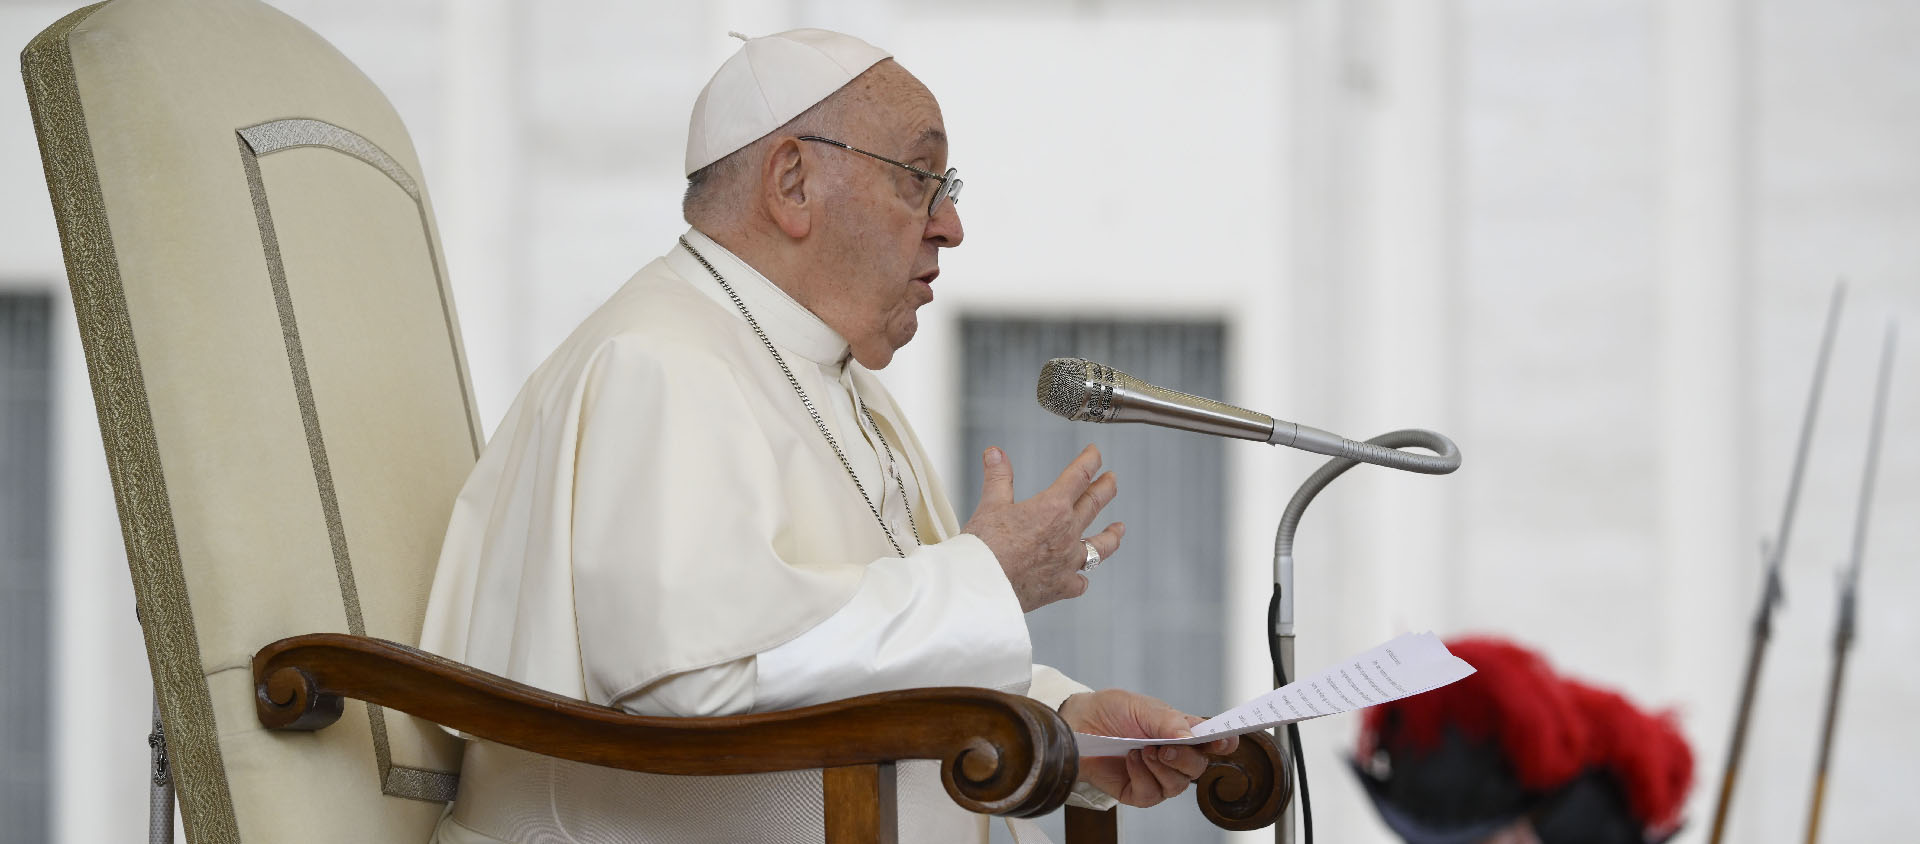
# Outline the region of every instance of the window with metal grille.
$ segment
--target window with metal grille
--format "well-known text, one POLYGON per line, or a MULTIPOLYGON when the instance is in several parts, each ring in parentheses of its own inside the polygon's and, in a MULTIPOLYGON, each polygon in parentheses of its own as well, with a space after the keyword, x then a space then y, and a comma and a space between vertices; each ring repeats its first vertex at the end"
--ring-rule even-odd
POLYGON ((0 819, 0 844, 39 844, 50 839, 49 676, 50 411, 49 296, 35 295, 0 295, 0 819))
MULTIPOLYGON (((1158 384, 1201 395, 1223 395, 1225 330, 1219 322, 1048 320, 967 318, 962 323, 962 439, 966 481, 956 504, 969 513, 983 484, 979 456, 990 444, 1003 447, 1013 464, 1017 497, 1024 499, 1047 486, 1086 443, 1096 443, 1119 482, 1119 495, 1089 530, 1122 520, 1129 528, 1119 555, 1092 575, 1093 586, 1084 596, 1046 606, 1028 616, 1036 661, 1052 665, 1094 688, 1119 687, 1158 697, 1187 712, 1208 716, 1224 708, 1225 449, 1218 438, 1142 426, 1072 423, 1048 413, 1035 402, 1035 383, 1042 364, 1052 357, 1084 357, 1158 384)), ((1183 796, 1150 810, 1122 809, 1121 837, 1124 842, 1219 842, 1224 836, 1183 796)), ((1057 814, 1042 823, 1057 840, 1063 837, 1057 814)))

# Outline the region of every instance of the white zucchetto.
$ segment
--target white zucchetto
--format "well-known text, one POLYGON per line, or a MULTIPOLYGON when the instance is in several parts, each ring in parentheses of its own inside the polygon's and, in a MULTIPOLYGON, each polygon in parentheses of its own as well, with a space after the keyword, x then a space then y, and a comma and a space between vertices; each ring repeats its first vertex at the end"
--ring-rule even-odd
POLYGON ((684 169, 687 176, 758 140, 809 109, 891 54, 852 36, 821 29, 805 28, 747 40, 718 70, 699 95, 692 110, 684 169))

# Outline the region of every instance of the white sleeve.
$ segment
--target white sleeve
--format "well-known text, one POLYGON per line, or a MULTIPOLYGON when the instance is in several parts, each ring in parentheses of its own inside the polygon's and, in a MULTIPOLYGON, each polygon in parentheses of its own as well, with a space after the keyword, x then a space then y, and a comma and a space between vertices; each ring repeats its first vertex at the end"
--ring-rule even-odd
POLYGON ((1018 692, 1027 688, 1031 674, 1030 641, 1018 601, 991 551, 978 538, 964 534, 941 543, 920 548, 906 558, 887 558, 868 565, 857 593, 842 609, 791 641, 754 656, 668 676, 613 701, 616 706, 638 714, 688 717, 724 715, 795 708, 874 692, 928 686, 966 685, 1018 692))
POLYGON ((1067 698, 1079 693, 1092 691, 1092 689, 1071 679, 1057 669, 1041 664, 1033 664, 1031 672, 1031 683, 1025 695, 1057 711, 1067 698))
POLYGON ((704 717, 743 714, 752 711, 754 699, 755 658, 750 656, 713 666, 669 675, 612 700, 611 705, 637 715, 672 717, 704 717))
MULTIPOLYGON (((883 559, 870 565, 856 594, 841 610, 793 640, 761 654, 665 677, 613 703, 636 714, 686 717, 726 715, 794 708, 879 691, 939 685, 966 685, 1021 692, 1055 710, 1071 695, 1092 690, 1048 666, 1033 664, 1025 620, 1010 586, 992 553, 975 537, 964 534, 935 546, 925 546, 908 557, 883 559)), ((1114 808, 1117 799, 1082 781, 1069 796, 1069 804, 1099 810, 1114 808)))
POLYGON ((927 686, 973 686, 1023 690, 1030 678, 1031 648, 1024 616, 1011 586, 992 552, 975 536, 962 534, 939 544, 921 547, 907 557, 882 559, 868 566, 859 589, 845 607, 797 638, 759 655, 756 711, 786 709, 875 692, 927 686))

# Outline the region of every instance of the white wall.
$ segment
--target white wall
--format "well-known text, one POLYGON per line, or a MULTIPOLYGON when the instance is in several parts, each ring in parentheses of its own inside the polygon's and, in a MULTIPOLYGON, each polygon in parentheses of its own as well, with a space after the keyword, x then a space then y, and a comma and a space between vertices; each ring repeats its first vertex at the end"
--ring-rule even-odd
MULTIPOLYGON (((77 333, 58 328, 74 325, 57 235, 22 85, 0 84, 0 290, 53 293, 55 326, 52 527, 54 570, 51 577, 53 665, 49 732, 55 790, 51 826, 61 842, 124 840, 145 833, 147 764, 145 738, 150 728, 151 685, 135 613, 133 595, 77 333)), ((61 4, 0 3, 0 42, 17 51, 39 30, 70 10, 61 4)))
MULTIPOLYGON (((736 2, 649 5, 562 0, 286 0, 276 3, 332 39, 386 89, 413 130, 438 212, 484 419, 494 425, 520 380, 579 318, 675 236, 685 111, 738 29, 757 34, 803 24, 846 28, 891 49, 941 97, 966 191, 967 244, 950 255, 920 337, 886 375, 956 479, 957 318, 965 312, 1207 316, 1226 321, 1234 355, 1230 399, 1358 437, 1416 425, 1452 434, 1467 460, 1446 479, 1359 470, 1321 497, 1300 532, 1300 663, 1308 668, 1408 629, 1500 632, 1540 646, 1568 671, 1679 711, 1697 752, 1697 794, 1684 840, 1704 840, 1758 579, 1757 537, 1774 529, 1829 282, 1847 275, 1853 293, 1788 562, 1788 604, 1780 615, 1732 833, 1745 841, 1802 824, 1833 611, 1832 567, 1847 551, 1880 321, 1920 316, 1920 56, 1920 10, 1898 2, 1575 0, 1315 0, 1206 3, 1179 13, 1139 3, 736 2)), ((147 678, 76 343, 62 347, 58 589, 59 841, 134 839, 143 823, 147 678)), ((1920 732, 1905 726, 1920 690, 1902 655, 1920 646, 1920 625, 1902 603, 1920 594, 1920 524, 1902 517, 1920 505, 1920 354, 1902 351, 1826 826, 1828 840, 1874 840, 1920 824, 1920 805, 1883 797, 1874 784, 1920 782, 1920 732)), ((1252 445, 1233 447, 1232 605, 1224 609, 1236 698, 1258 691, 1266 676, 1259 630, 1278 510, 1316 460, 1252 445)), ((21 91, 0 85, 0 283, 64 291, 57 245, 21 91)), ((1355 729, 1351 717, 1307 725, 1321 835, 1337 841, 1388 840, 1335 761, 1355 729)), ((0 41, 20 46, 64 6, 0 3, 0 41)))

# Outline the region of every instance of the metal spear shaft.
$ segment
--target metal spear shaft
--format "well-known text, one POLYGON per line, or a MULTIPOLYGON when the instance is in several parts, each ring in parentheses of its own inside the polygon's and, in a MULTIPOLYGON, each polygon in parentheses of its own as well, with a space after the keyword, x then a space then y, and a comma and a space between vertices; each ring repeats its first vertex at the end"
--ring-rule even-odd
POLYGON ((1817 844, 1823 804, 1846 662, 1855 633, 1857 588, 1860 576, 1866 535, 1884 425, 1897 334, 1894 326, 1889 323, 1883 343, 1870 436, 1849 560, 1841 575, 1839 608, 1833 645, 1834 659, 1827 692, 1822 734, 1817 759, 1806 839, 1809 844, 1817 844))
POLYGON ((1780 576, 1781 568, 1794 520, 1833 343, 1844 301, 1844 284, 1836 284, 1832 293, 1823 337, 1820 345, 1810 393, 1804 414, 1780 526, 1772 541, 1762 543, 1762 557, 1766 567, 1764 588, 1753 622, 1747 665, 1728 749, 1710 837, 1711 844, 1721 844, 1726 829, 1731 800, 1741 763, 1765 652, 1770 641, 1772 613, 1783 600, 1780 576))

